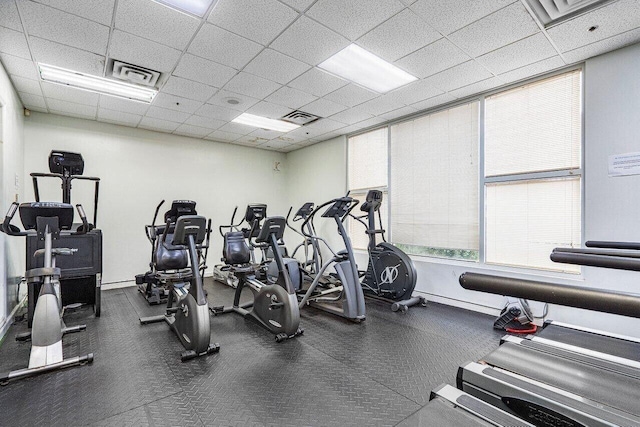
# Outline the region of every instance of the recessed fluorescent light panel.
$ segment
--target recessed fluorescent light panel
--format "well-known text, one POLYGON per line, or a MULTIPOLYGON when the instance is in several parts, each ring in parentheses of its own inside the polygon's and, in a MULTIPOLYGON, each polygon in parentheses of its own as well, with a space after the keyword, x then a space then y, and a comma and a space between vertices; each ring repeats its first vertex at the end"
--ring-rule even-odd
POLYGON ((384 93, 407 84, 416 80, 417 78, 362 48, 354 44, 353 43, 317 66, 318 67, 338 76, 380 93, 384 93))
POLYGON ((100 77, 81 73, 76 71, 69 70, 44 64, 38 64, 39 71, 41 79, 45 81, 87 91, 123 98, 146 103, 151 103, 157 93, 155 89, 146 88, 100 77))
POLYGON ((260 128, 282 132, 288 132, 297 128, 301 126, 294 124, 290 123, 280 120, 272 119, 250 114, 244 113, 232 120, 232 122, 243 124, 260 128))
POLYGON ((186 12, 199 17, 203 17, 211 5, 215 0, 153 0, 157 2, 181 11, 186 12))

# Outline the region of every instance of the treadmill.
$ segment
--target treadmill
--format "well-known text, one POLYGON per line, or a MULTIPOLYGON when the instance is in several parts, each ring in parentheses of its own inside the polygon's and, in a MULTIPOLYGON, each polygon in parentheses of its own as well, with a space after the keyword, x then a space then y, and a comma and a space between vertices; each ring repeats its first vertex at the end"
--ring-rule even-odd
POLYGON ((397 425, 401 427, 430 426, 456 427, 491 426, 534 426, 534 425, 491 405, 449 385, 445 384, 433 390, 430 396, 430 402, 421 409, 397 425))

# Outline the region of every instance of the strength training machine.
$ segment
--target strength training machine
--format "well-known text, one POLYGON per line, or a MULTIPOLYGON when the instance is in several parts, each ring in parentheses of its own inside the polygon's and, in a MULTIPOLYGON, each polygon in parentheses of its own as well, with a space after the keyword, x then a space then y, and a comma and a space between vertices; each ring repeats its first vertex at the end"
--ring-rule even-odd
POLYGON ((202 216, 194 215, 184 215, 177 218, 171 240, 166 238, 169 233, 170 227, 169 220, 165 226, 162 248, 159 252, 166 252, 160 257, 168 259, 180 259, 180 265, 174 265, 176 270, 172 272, 160 271, 156 273, 159 281, 168 285, 169 289, 166 312, 162 315, 140 318, 140 323, 144 325, 153 322, 165 321, 176 334, 186 350, 181 355, 182 361, 218 352, 220 348, 219 344, 210 344, 210 320, 209 307, 203 284, 202 275, 200 269, 201 254, 208 249, 211 221, 202 216), (186 268, 190 269, 189 275, 183 273, 186 268), (186 250, 188 254, 186 258, 181 255, 186 250))
POLYGON ((74 210, 72 205, 67 203, 49 202, 15 203, 10 206, 0 230, 9 235, 31 237, 43 241, 44 247, 33 252, 30 256, 36 259, 39 266, 28 269, 25 274, 28 283, 39 287, 32 318, 31 331, 17 336, 16 340, 22 341, 31 340, 31 349, 28 367, 0 375, 0 384, 5 384, 12 380, 22 379, 30 376, 72 366, 93 363, 93 353, 64 359, 62 339, 64 334, 79 332, 86 329, 86 325, 66 326, 63 320, 63 309, 61 303, 61 269, 55 265, 57 256, 70 256, 77 252, 77 249, 53 247, 53 242, 63 235, 82 234, 88 230, 88 225, 82 205, 76 205, 84 226, 80 231, 72 232, 74 210), (19 210, 24 232, 10 223, 15 214, 19 210))

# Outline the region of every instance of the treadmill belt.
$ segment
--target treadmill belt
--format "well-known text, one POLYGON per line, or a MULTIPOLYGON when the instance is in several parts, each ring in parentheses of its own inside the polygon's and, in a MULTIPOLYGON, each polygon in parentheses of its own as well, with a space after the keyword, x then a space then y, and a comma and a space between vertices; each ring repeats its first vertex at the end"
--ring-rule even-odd
POLYGON ((536 336, 550 340, 556 341, 583 348, 613 355, 635 361, 640 362, 640 343, 625 340, 602 335, 590 332, 582 331, 551 324, 546 327, 536 336))
POLYGON ((566 359, 530 348, 524 348, 513 343, 506 342, 497 349, 485 357, 484 361, 491 365, 561 389, 630 414, 640 414, 640 380, 615 372, 601 370, 593 366, 575 361, 566 359))

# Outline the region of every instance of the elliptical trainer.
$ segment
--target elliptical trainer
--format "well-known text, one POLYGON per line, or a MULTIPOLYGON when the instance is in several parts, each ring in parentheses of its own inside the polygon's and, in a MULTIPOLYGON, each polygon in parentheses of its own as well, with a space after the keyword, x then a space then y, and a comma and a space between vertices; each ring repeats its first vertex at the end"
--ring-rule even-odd
POLYGON ((259 233, 255 238, 257 245, 265 244, 273 250, 274 258, 271 274, 262 281, 257 280, 256 273, 262 266, 254 264, 251 258, 252 246, 248 244, 242 231, 229 231, 224 236, 223 260, 230 274, 234 275, 238 280, 232 307, 219 307, 211 308, 215 315, 220 314, 234 312, 255 321, 274 334, 277 343, 303 334, 304 330, 299 327, 300 317, 296 294, 296 284, 291 278, 299 276, 297 260, 289 259, 285 260, 279 248, 285 229, 285 219, 281 217, 270 217, 265 219, 259 233), (241 291, 246 287, 250 288, 254 300, 244 304, 240 304, 241 291))
MULTIPOLYGON (((169 293, 169 287, 159 279, 168 277, 157 273, 173 270, 176 274, 181 267, 184 274, 190 275, 190 269, 186 268, 188 256, 186 249, 181 251, 166 249, 166 242, 172 239, 177 219, 184 215, 197 215, 196 202, 189 200, 173 200, 170 210, 164 213, 165 224, 156 226, 156 221, 159 211, 165 200, 163 200, 157 205, 151 225, 145 225, 145 232, 152 248, 150 270, 143 274, 135 275, 136 283, 140 292, 151 305, 166 303, 169 293)), ((199 268, 202 274, 206 266, 203 259, 199 268)))
POLYGON ((62 339, 64 334, 79 332, 86 329, 86 325, 66 326, 62 317, 60 279, 61 269, 56 267, 56 256, 73 255, 78 249, 62 248, 53 248, 53 242, 62 235, 83 234, 89 229, 85 214, 81 205, 76 205, 84 227, 76 233, 72 232, 74 210, 72 205, 67 203, 47 202, 19 203, 13 202, 2 224, 0 231, 13 236, 33 236, 44 241, 44 249, 37 249, 32 256, 37 259, 43 257, 42 267, 28 269, 25 275, 27 283, 41 287, 35 303, 31 332, 17 335, 15 340, 24 341, 31 339, 31 349, 29 363, 27 368, 0 374, 0 384, 67 367, 92 363, 93 353, 64 359, 62 339), (25 231, 21 231, 10 223, 18 208, 25 231))
POLYGON ((176 253, 180 254, 187 250, 189 258, 185 259, 178 254, 177 258, 184 262, 173 272, 157 272, 158 279, 169 286, 169 293, 166 311, 163 315, 141 318, 139 323, 144 324, 162 321, 166 321, 179 338, 186 350, 181 355, 182 362, 197 357, 217 353, 221 347, 216 343, 210 345, 210 330, 209 307, 203 286, 203 282, 199 263, 201 251, 208 249, 210 232, 210 222, 205 217, 196 215, 182 215, 176 220, 171 241, 167 240, 171 223, 167 222, 162 239, 162 246, 167 258, 174 258, 176 253), (191 268, 187 276, 182 269, 191 268))
POLYGON ((365 203, 361 205, 360 210, 366 214, 359 216, 350 215, 365 226, 369 241, 367 248, 369 257, 368 267, 361 280, 361 284, 366 296, 383 300, 392 303, 391 308, 394 312, 400 310, 403 314, 412 306, 418 304, 426 306, 426 298, 419 296, 412 296, 416 284, 417 276, 415 267, 412 261, 402 250, 387 242, 384 236, 385 231, 382 227, 380 208, 382 201, 382 192, 378 190, 368 190, 365 203), (379 233, 383 242, 377 243, 376 238, 379 233), (376 226, 376 212, 377 213, 379 229, 376 226), (367 217, 367 224, 361 219, 367 217))
MULTIPOLYGON (((304 260, 301 264, 301 270, 306 279, 314 280, 313 279, 322 265, 322 255, 317 240, 305 236, 301 231, 296 229, 289 221, 292 210, 291 206, 286 218, 286 224, 288 228, 303 238, 303 241, 295 247, 291 254, 291 258, 295 258, 299 249, 304 253, 304 260)), ((306 202, 300 207, 292 218, 292 222, 304 221, 314 210, 314 202, 306 202)), ((312 222, 307 222, 306 226, 311 228, 307 230, 308 234, 316 235, 312 222)))

